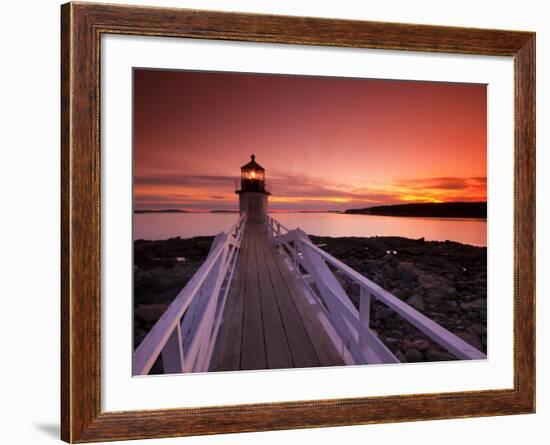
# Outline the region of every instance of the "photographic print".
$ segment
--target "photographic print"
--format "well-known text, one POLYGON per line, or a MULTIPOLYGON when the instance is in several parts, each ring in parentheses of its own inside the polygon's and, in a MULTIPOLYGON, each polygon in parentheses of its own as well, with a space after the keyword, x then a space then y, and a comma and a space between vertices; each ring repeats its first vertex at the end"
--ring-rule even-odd
POLYGON ((408 363, 487 359, 487 87, 479 84, 133 68, 134 177, 133 182, 133 375, 167 374, 381 364, 404 365, 408 363))
POLYGON ((535 413, 535 75, 536 37, 534 32, 120 5, 69 3, 61 7, 61 435, 67 442, 89 442, 535 413))

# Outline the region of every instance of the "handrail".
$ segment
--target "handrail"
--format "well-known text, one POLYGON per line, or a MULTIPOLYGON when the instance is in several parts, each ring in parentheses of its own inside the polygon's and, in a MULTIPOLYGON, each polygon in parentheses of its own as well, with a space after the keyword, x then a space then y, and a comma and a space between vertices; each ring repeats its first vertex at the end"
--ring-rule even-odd
POLYGON ((409 305, 311 242, 306 233, 299 229, 290 230, 268 215, 264 221, 274 242, 282 247, 282 253, 286 255, 293 267, 304 280, 313 294, 319 298, 318 292, 324 304, 328 307, 327 312, 340 336, 346 339, 351 353, 356 360, 370 363, 394 361, 385 348, 381 348, 377 337, 370 331, 369 324, 370 298, 372 296, 415 326, 430 338, 460 359, 485 359, 486 355, 409 305), (354 282, 359 285, 361 297, 359 310, 357 310, 336 278, 327 266, 328 263, 354 282), (314 281, 317 291, 316 293, 307 281, 314 281), (366 347, 362 342, 368 343, 366 347))
POLYGON ((235 268, 238 250, 243 236, 246 223, 246 214, 242 214, 230 229, 217 235, 212 243, 210 251, 205 261, 155 324, 133 353, 133 375, 147 375, 157 360, 161 356, 165 373, 207 371, 221 321, 221 317, 235 268))

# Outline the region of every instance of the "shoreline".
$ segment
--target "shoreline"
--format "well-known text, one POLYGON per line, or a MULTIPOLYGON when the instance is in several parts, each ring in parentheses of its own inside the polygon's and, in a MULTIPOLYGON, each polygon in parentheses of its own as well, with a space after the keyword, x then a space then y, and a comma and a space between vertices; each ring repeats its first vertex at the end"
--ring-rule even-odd
MULTIPOLYGON (((345 210, 310 210, 306 211, 302 210, 278 210, 274 211, 268 211, 268 214, 274 215, 281 214, 323 214, 323 213, 340 215, 373 216, 385 217, 408 218, 421 218, 432 219, 455 220, 472 220, 487 221, 487 216, 477 216, 459 215, 455 216, 443 215, 411 214, 393 214, 358 212, 345 210)), ((222 214, 239 214, 239 210, 212 210, 204 211, 182 210, 134 210, 132 215, 165 214, 177 214, 194 215, 199 214, 203 215, 222 214)))
MULTIPOLYGON (((428 203, 415 203, 399 204, 381 205, 362 208, 355 208, 340 210, 325 210, 319 209, 303 210, 278 210, 268 212, 270 213, 335 213, 351 215, 374 215, 379 216, 416 217, 460 219, 487 219, 487 201, 479 201, 477 202, 450 202, 428 203)), ((207 210, 185 209, 177 209, 170 208, 166 209, 134 209, 133 214, 162 213, 239 213, 239 209, 213 209, 207 210)))
MULTIPOLYGON (((334 237, 310 235, 312 242, 438 323, 473 346, 486 353, 487 318, 486 277, 487 264, 486 247, 480 247, 449 241, 429 241, 399 237, 334 237)), ((139 240, 134 241, 134 347, 136 347, 163 312, 200 266, 208 254, 213 235, 187 238, 172 238, 157 241, 139 240)), ((433 343, 426 336, 381 303, 376 301, 372 304, 370 326, 402 362, 416 362, 450 360, 457 359, 433 343)), ((359 291, 344 275, 336 274, 354 305, 358 307, 359 291)))
POLYGON ((394 216, 415 217, 429 216, 436 217, 478 218, 487 218, 487 201, 479 201, 477 202, 451 202, 429 203, 413 203, 375 206, 364 208, 347 209, 345 213, 352 214, 368 214, 394 216))

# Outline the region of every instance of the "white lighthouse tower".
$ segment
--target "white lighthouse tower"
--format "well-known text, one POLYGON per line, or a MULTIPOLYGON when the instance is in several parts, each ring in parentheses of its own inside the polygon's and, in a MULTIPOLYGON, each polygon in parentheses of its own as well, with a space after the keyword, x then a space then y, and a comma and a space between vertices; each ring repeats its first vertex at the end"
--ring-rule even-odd
POLYGON ((265 177, 265 169, 258 164, 255 160, 255 155, 252 153, 250 162, 241 167, 241 188, 234 193, 239 194, 239 205, 240 213, 246 212, 249 220, 261 220, 267 212, 268 204, 268 197, 271 193, 266 190, 265 177))

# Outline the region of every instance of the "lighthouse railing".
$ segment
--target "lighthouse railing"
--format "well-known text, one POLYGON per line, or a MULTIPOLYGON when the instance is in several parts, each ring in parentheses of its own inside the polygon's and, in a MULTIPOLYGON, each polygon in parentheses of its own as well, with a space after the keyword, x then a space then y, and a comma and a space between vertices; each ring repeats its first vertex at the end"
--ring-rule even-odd
POLYGON ((164 373, 203 372, 208 370, 218 332, 221 324, 223 311, 232 280, 246 223, 246 214, 243 213, 229 231, 220 233, 215 237, 205 261, 151 329, 133 353, 133 375, 147 375, 160 357, 164 373))
POLYGON ((371 329, 369 325, 372 299, 377 300, 382 303, 417 328, 432 340, 460 359, 478 360, 486 359, 486 355, 414 308, 314 244, 304 231, 300 229, 291 230, 267 214, 264 221, 270 235, 313 296, 319 300, 321 309, 329 320, 356 363, 393 363, 399 361, 371 329), (359 309, 356 308, 331 268, 359 286, 359 309))

